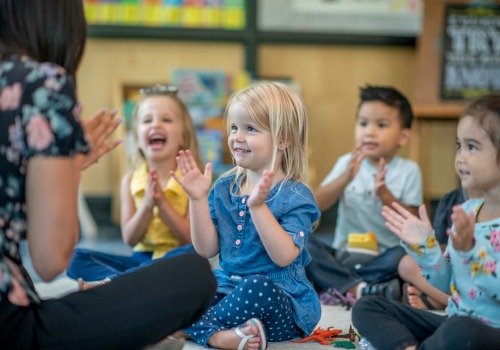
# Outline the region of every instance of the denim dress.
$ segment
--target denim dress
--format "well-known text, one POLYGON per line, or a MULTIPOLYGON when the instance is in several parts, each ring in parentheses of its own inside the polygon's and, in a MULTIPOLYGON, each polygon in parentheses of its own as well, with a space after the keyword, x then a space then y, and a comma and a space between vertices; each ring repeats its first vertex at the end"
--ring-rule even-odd
POLYGON ((247 204, 248 196, 238 196, 239 181, 231 188, 231 184, 236 175, 232 174, 216 181, 209 195, 209 200, 211 216, 219 236, 221 270, 214 271, 218 281, 218 293, 228 294, 240 282, 241 278, 253 275, 263 275, 271 279, 289 297, 294 313, 294 321, 306 336, 313 331, 320 319, 321 309, 318 296, 306 276, 304 268, 311 261, 311 257, 306 248, 306 243, 313 229, 313 224, 320 218, 320 212, 311 191, 304 183, 292 180, 278 183, 271 190, 266 200, 266 204, 282 227, 290 236, 300 251, 296 259, 289 265, 285 267, 280 267, 273 262, 267 252, 254 226, 247 204))

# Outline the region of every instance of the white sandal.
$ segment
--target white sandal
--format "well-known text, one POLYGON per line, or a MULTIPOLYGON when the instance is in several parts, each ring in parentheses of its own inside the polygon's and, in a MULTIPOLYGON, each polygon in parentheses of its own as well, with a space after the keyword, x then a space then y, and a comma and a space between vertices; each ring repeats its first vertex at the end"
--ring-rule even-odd
POLYGON ((254 337, 257 336, 253 334, 247 335, 245 335, 238 327, 234 329, 236 333, 242 340, 241 340, 237 349, 238 350, 242 350, 248 340, 249 339, 254 337))
POLYGON ((240 326, 234 329, 236 334, 242 339, 239 344, 237 350, 242 350, 248 340, 254 337, 258 336, 261 342, 260 343, 259 350, 263 350, 267 349, 267 338, 265 330, 263 325, 261 321, 257 318, 253 318, 248 320, 240 326), (258 329, 258 333, 256 334, 245 335, 240 329, 241 328, 249 327, 250 326, 256 326, 258 329))

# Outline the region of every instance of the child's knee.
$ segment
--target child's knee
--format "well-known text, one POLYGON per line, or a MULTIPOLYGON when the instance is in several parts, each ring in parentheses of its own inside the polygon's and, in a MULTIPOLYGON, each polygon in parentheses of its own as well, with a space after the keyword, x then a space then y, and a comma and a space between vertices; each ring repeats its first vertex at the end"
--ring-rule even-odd
POLYGON ((239 285, 239 286, 245 288, 243 289, 247 289, 250 288, 255 290, 268 287, 275 284, 273 283, 271 279, 263 275, 255 275, 253 276, 245 277, 239 285))
POLYGON ((380 299, 384 299, 377 296, 372 296, 364 296, 356 301, 353 307, 352 312, 352 322, 356 328, 363 327, 367 317, 367 314, 373 314, 374 310, 378 309, 383 313, 383 309, 380 305, 380 299))
POLYGON ((405 255, 400 261, 398 265, 398 273, 400 277, 407 281, 412 276, 416 273, 420 273, 420 270, 417 264, 414 259, 410 256, 409 255, 405 255))

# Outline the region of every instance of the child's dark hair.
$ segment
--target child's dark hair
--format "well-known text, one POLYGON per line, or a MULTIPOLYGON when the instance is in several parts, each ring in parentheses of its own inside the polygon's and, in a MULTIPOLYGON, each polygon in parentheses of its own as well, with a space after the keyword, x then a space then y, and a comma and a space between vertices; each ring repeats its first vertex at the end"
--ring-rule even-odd
POLYGON ((358 106, 358 110, 363 103, 371 101, 380 101, 387 105, 398 109, 400 122, 403 128, 410 128, 413 120, 413 114, 410 102, 403 94, 393 87, 375 86, 368 85, 365 87, 360 88, 360 101, 358 106))
POLYGON ((461 119, 465 117, 471 117, 475 119, 480 126, 486 133, 496 149, 500 159, 500 95, 485 95, 476 99, 461 113, 460 118, 461 119))

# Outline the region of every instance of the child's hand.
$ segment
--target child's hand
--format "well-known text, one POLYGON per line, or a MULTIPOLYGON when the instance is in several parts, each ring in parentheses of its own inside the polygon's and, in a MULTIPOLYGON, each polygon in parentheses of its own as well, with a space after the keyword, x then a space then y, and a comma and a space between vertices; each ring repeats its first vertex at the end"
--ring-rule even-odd
POLYGON ((158 205, 159 201, 164 198, 163 194, 163 190, 158 178, 157 170, 153 169, 152 171, 151 169, 150 175, 152 182, 151 181, 152 189, 152 196, 155 204, 158 205))
POLYGON ((156 170, 152 169, 148 174, 146 192, 145 191, 144 201, 144 205, 149 208, 151 209, 154 207, 156 200, 155 198, 157 197, 156 193, 158 185, 157 174, 156 170))
POLYGON ((265 170, 263 173, 262 179, 259 181, 252 191, 248 199, 248 203, 247 204, 249 208, 261 206, 265 201, 268 195, 272 185, 272 180, 274 175, 274 171, 269 170, 265 170))
POLYGON ((468 252, 473 248, 474 244, 474 234, 475 216, 473 212, 466 213, 460 205, 457 205, 452 208, 451 220, 455 227, 455 231, 450 230, 452 229, 447 229, 447 233, 451 239, 453 248, 458 251, 468 252))
POLYGON ((375 191, 377 195, 379 195, 381 190, 385 188, 386 185, 385 180, 385 176, 387 172, 387 168, 385 168, 385 160, 384 158, 380 158, 378 166, 378 170, 376 175, 375 176, 375 191))
POLYGON ((177 177, 174 171, 169 172, 173 176, 192 200, 198 200, 208 196, 212 182, 212 163, 207 163, 204 174, 202 174, 190 150, 183 151, 181 150, 176 158, 178 168, 182 175, 182 178, 177 177))
POLYGON ((392 203, 393 209, 387 206, 383 206, 382 215, 386 220, 386 227, 398 236, 400 239, 408 244, 412 244, 419 243, 423 238, 432 233, 432 227, 424 205, 419 206, 419 211, 420 219, 402 206, 397 203, 392 203))
POLYGON ((361 165, 362 160, 364 159, 366 155, 365 154, 362 150, 362 145, 358 145, 352 152, 352 155, 350 160, 347 166, 346 172, 350 182, 355 177, 358 172, 361 165))

